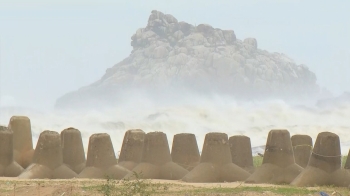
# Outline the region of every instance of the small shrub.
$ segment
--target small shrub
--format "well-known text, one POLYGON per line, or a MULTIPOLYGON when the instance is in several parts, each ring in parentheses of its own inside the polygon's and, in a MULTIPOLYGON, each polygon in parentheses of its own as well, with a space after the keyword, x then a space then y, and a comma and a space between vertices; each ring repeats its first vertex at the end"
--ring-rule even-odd
POLYGON ((99 191, 101 193, 105 196, 150 196, 160 191, 164 191, 168 190, 168 186, 163 184, 157 183, 153 183, 149 180, 145 179, 141 179, 142 175, 135 172, 133 172, 133 174, 132 179, 124 179, 119 181, 108 178, 106 183, 102 185, 99 191))
POLYGON ((254 156, 253 159, 253 164, 256 169, 258 167, 261 166, 263 159, 263 157, 259 156, 254 156))
POLYGON ((99 191, 105 196, 111 196, 115 189, 115 184, 114 180, 109 178, 108 176, 107 179, 107 183, 102 185, 99 191))

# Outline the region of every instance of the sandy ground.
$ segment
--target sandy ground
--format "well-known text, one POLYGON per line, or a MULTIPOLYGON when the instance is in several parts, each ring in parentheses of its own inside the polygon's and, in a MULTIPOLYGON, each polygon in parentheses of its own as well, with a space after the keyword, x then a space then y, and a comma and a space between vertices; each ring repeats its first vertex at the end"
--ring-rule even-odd
MULTIPOLYGON (((243 195, 247 196, 260 195, 269 195, 273 196, 282 195, 320 195, 319 192, 324 191, 331 195, 350 195, 350 191, 346 188, 324 187, 297 188, 285 185, 257 184, 246 184, 241 182, 227 183, 185 183, 180 181, 160 180, 148 180, 149 183, 156 184, 161 187, 150 195, 182 195, 186 196, 199 195, 211 195, 215 196, 228 195, 243 195)), ((103 192, 99 191, 108 182, 105 180, 81 179, 59 180, 25 180, 14 178, 0 178, 0 196, 10 196, 14 195, 19 196, 76 196, 86 196, 99 195, 104 196, 103 192)), ((110 195, 122 195, 118 188, 118 192, 110 195)), ((112 181, 115 184, 122 181, 112 181)), ((118 185, 122 187, 126 185, 118 185)))

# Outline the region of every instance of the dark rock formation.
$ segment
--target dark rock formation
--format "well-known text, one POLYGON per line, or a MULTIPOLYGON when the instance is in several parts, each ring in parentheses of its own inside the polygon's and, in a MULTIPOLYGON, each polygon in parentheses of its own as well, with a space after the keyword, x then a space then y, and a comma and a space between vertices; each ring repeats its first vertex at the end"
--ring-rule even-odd
POLYGON ((271 53, 258 48, 257 40, 253 38, 247 38, 242 41, 236 38, 234 31, 215 28, 207 24, 201 24, 196 26, 183 22, 179 22, 171 15, 153 10, 150 16, 146 27, 138 29, 131 39, 132 53, 122 61, 107 70, 104 76, 98 81, 77 91, 69 93, 57 100, 56 107, 61 108, 71 106, 87 105, 89 103, 100 104, 104 101, 112 103, 118 103, 118 99, 129 90, 144 90, 149 93, 151 97, 162 101, 166 93, 162 92, 167 89, 170 97, 176 96, 181 97, 178 92, 194 92, 208 94, 214 92, 232 95, 238 98, 253 98, 259 94, 259 99, 271 97, 286 98, 298 94, 298 97, 309 96, 319 92, 315 75, 304 65, 299 65, 285 55, 278 53, 271 53))
POLYGON ((350 104, 350 92, 344 92, 343 94, 337 97, 333 97, 324 99, 318 100, 316 106, 320 107, 321 108, 328 108, 337 107, 341 107, 345 104, 350 104))

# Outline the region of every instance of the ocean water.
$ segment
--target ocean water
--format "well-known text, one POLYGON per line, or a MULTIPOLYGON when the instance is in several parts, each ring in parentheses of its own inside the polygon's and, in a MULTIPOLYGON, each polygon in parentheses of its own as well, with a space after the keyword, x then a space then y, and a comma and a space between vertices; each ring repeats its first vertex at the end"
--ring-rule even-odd
POLYGON ((245 135, 251 138, 254 154, 264 149, 258 147, 265 145, 268 132, 272 129, 288 129, 291 135, 298 134, 306 134, 311 136, 315 142, 318 133, 325 131, 333 132, 340 136, 342 152, 343 156, 347 154, 350 146, 350 105, 343 105, 340 107, 324 109, 317 108, 311 105, 307 106, 297 106, 286 103, 280 100, 275 100, 260 102, 240 103, 228 98, 217 97, 208 99, 199 98, 187 103, 162 105, 162 107, 145 99, 131 99, 117 106, 102 110, 98 109, 85 111, 70 111, 66 110, 39 111, 32 109, 9 107, 0 108, 0 124, 6 126, 13 115, 23 115, 28 116, 31 120, 34 148, 41 132, 45 130, 50 130, 60 132, 65 128, 72 127, 79 129, 82 133, 84 147, 86 154, 87 150, 89 137, 95 133, 108 133, 111 137, 116 155, 118 156, 124 136, 125 131, 129 129, 141 129, 146 132, 157 131, 161 131, 167 133, 170 151, 174 134, 181 133, 194 133, 197 139, 199 150, 201 152, 206 132, 221 132, 226 133, 229 137, 235 135, 245 135))

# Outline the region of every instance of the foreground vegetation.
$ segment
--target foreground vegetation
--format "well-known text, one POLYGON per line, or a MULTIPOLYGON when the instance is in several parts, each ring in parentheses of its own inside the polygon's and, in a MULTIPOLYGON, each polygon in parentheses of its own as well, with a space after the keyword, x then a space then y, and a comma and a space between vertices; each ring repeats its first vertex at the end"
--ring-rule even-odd
POLYGON ((111 180, 107 180, 107 183, 93 188, 105 196, 131 196, 135 195, 139 196, 162 195, 184 195, 188 196, 203 195, 264 195, 283 195, 287 196, 302 195, 320 195, 321 192, 328 193, 328 195, 349 195, 350 191, 346 188, 326 187, 312 187, 307 188, 293 187, 286 185, 281 185, 277 186, 273 185, 267 185, 263 186, 259 185, 246 185, 242 183, 239 184, 234 187, 225 187, 225 183, 216 183, 213 187, 197 186, 183 184, 161 183, 156 183, 149 180, 143 180, 137 179, 132 181, 128 180, 117 181, 111 180))
POLYGON ((312 196, 320 195, 320 191, 332 195, 341 196, 350 195, 350 191, 346 188, 333 187, 329 186, 325 187, 315 187, 303 188, 286 185, 252 184, 246 184, 241 182, 229 183, 185 183, 177 181, 155 180, 146 180, 138 178, 134 180, 84 180, 79 179, 61 180, 28 180, 0 179, 0 195, 3 196, 32 196, 30 195, 43 196, 49 195, 56 196, 145 196, 158 195, 181 196, 232 196, 230 195, 247 196, 278 196, 283 195, 287 196, 308 195, 312 196))
MULTIPOLYGON (((185 183, 180 181, 160 180, 150 180, 142 179, 142 174, 138 174, 134 173, 135 180, 117 180, 109 179, 105 180, 89 179, 50 180, 21 180, 13 178, 0 178, 0 196, 8 196, 12 195, 19 196, 29 196, 34 195, 43 196, 47 195, 58 196, 131 196, 171 195, 188 196, 207 195, 224 196, 235 195, 256 196, 269 195, 275 196, 284 195, 288 196, 305 195, 320 195, 320 192, 324 192, 330 195, 341 196, 350 195, 349 189, 329 186, 323 187, 306 187, 308 188, 293 187, 289 185, 252 184, 246 184, 242 182, 226 183, 185 183)), ((256 156, 253 160, 255 168, 262 164, 262 157, 256 156)), ((343 167, 347 157, 343 157, 342 163, 343 167)))

